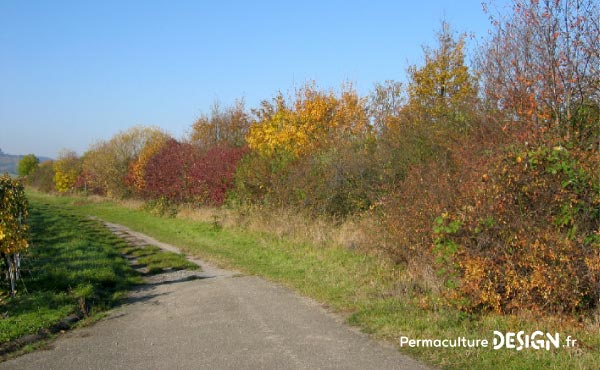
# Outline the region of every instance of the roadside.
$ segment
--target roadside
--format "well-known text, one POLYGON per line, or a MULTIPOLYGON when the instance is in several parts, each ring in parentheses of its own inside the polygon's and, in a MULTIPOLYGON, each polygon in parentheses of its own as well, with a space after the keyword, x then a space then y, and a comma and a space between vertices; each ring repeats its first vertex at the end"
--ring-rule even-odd
MULTIPOLYGON (((176 271, 164 273, 148 279, 146 284, 135 287, 124 305, 116 309, 105 319, 90 327, 82 328, 65 334, 42 350, 0 364, 0 369, 29 369, 52 368, 72 369, 89 368, 266 368, 425 369, 425 366, 398 352, 394 347, 375 342, 365 335, 342 324, 338 317, 329 313, 319 304, 309 299, 301 297, 288 289, 259 278, 217 268, 194 258, 203 271, 176 271)), ((115 224, 107 223, 109 229, 133 245, 155 245, 176 253, 177 248, 115 224)))
POLYGON ((199 266, 188 261, 180 254, 143 243, 116 237, 97 221, 76 214, 66 209, 35 201, 30 204, 30 247, 21 257, 21 278, 17 285, 18 292, 14 298, 0 292, 0 359, 14 354, 18 351, 32 350, 26 346, 39 346, 39 341, 50 338, 83 323, 92 322, 105 311, 120 303, 132 286, 143 284, 142 275, 157 280, 166 272, 182 275, 189 270, 195 270, 199 266), (137 273, 132 267, 132 261, 137 273))
POLYGON ((94 215, 104 220, 125 225, 132 229, 177 246, 188 255, 197 256, 223 268, 236 270, 243 274, 259 276, 286 286, 322 304, 330 310, 346 317, 346 321, 378 339, 383 339, 396 347, 402 336, 417 339, 447 339, 460 338, 493 340, 493 330, 507 332, 544 330, 548 332, 560 332, 562 339, 571 336, 578 339, 579 347, 538 351, 532 350, 516 351, 487 348, 447 348, 403 347, 401 351, 422 361, 448 368, 474 368, 485 369, 508 368, 562 368, 597 369, 597 359, 600 354, 600 337, 597 327, 591 327, 587 324, 567 321, 560 317, 516 316, 490 314, 472 315, 436 303, 431 292, 416 290, 401 266, 393 265, 374 257, 343 248, 317 246, 263 233, 232 227, 219 228, 211 223, 204 223, 189 219, 157 217, 141 210, 131 209, 109 201, 82 197, 54 197, 30 191, 29 196, 73 211, 83 215, 94 215))

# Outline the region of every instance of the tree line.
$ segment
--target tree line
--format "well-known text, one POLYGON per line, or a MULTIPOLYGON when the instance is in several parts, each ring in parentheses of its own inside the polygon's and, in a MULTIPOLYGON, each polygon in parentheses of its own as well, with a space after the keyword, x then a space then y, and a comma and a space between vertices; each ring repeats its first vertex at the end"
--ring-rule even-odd
POLYGON ((521 309, 566 312, 586 311, 598 306, 600 295, 600 182, 597 175, 600 128, 600 16, 598 3, 590 0, 513 1, 509 13, 496 15, 488 9, 493 29, 471 66, 465 62, 466 35, 456 33, 443 21, 434 47, 424 49, 424 63, 407 68, 407 84, 391 81, 379 82, 368 96, 360 96, 350 83, 337 90, 322 90, 313 81, 287 94, 281 93, 248 110, 242 99, 227 107, 216 104, 193 124, 188 138, 177 141, 159 128, 135 127, 93 145, 81 156, 66 150, 53 162, 42 163, 27 173, 27 182, 46 191, 94 193, 116 198, 136 197, 163 204, 222 205, 237 208, 256 206, 267 208, 289 207, 336 220, 359 216, 374 219, 368 231, 368 245, 413 270, 424 281, 425 289, 441 294, 447 303, 470 312, 485 310, 510 313, 521 309))

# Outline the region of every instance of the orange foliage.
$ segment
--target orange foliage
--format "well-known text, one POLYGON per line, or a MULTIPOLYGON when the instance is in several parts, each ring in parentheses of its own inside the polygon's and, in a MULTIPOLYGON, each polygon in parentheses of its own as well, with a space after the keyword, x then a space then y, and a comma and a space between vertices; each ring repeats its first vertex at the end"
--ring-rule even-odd
POLYGON ((524 309, 541 312, 572 312, 591 308, 598 304, 600 281, 600 215, 597 208, 600 203, 600 187, 597 180, 587 172, 585 163, 598 163, 583 153, 572 153, 561 147, 550 149, 541 147, 534 150, 521 149, 503 155, 489 163, 497 163, 490 168, 490 181, 480 185, 479 190, 473 193, 472 205, 464 206, 460 212, 456 211, 449 218, 460 224, 460 229, 453 233, 438 236, 438 240, 450 241, 460 246, 451 260, 457 264, 461 280, 457 289, 448 291, 448 297, 462 308, 470 311, 491 310, 498 312, 512 312, 524 309), (456 297, 465 297, 469 299, 460 301, 456 297))

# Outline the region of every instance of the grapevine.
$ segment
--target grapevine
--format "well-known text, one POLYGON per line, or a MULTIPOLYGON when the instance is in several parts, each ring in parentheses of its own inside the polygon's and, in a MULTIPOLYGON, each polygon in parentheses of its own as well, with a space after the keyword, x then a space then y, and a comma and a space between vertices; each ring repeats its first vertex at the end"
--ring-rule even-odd
POLYGON ((26 199, 23 186, 20 182, 5 175, 0 177, 0 261, 0 270, 5 276, 10 285, 11 295, 16 293, 15 285, 20 276, 19 274, 20 260, 20 253, 27 249, 29 245, 27 238, 27 227, 26 220, 28 215, 26 199))

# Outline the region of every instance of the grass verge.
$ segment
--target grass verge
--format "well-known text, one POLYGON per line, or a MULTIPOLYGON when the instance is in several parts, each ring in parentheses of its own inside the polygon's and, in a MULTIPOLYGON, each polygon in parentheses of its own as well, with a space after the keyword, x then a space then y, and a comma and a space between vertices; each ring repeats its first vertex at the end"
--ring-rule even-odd
POLYGON ((31 247, 22 256, 21 274, 22 278, 18 283, 18 294, 14 297, 4 296, 0 301, 0 310, 2 314, 0 321, 0 344, 9 342, 29 334, 34 334, 55 324, 70 314, 89 316, 113 306, 125 293, 132 284, 141 283, 140 279, 114 247, 119 240, 97 222, 74 214, 63 208, 40 203, 33 200, 30 205, 31 247))
POLYGON ((93 322, 107 309, 118 303, 132 285, 143 283, 141 275, 131 268, 123 256, 127 256, 136 260, 137 265, 146 267, 149 275, 171 270, 198 269, 197 265, 187 261, 183 255, 162 250, 154 245, 134 246, 114 235, 99 222, 69 208, 56 204, 49 198, 30 196, 30 233, 31 248, 22 256, 21 279, 18 283, 18 295, 10 298, 0 285, 0 347, 26 335, 35 334, 53 327, 69 315, 85 316, 83 323, 93 322))
POLYGON ((84 198, 50 196, 30 191, 27 195, 36 202, 45 202, 85 215, 93 215, 112 222, 119 223, 160 240, 176 245, 186 252, 250 274, 260 275, 291 287, 303 294, 326 304, 338 311, 347 313, 349 322, 378 337, 397 342, 402 335, 414 339, 485 339, 492 343, 494 329, 503 332, 524 330, 527 334, 537 330, 553 333, 558 331, 563 345, 567 335, 577 339, 579 344, 575 347, 546 350, 525 349, 519 352, 514 349, 470 348, 401 348, 405 352, 424 361, 446 368, 509 369, 537 369, 542 368, 571 369, 597 369, 600 356, 600 332, 598 324, 585 318, 578 320, 572 318, 544 316, 501 316, 492 314, 473 316, 439 305, 422 304, 423 292, 412 291, 406 282, 402 269, 369 256, 341 248, 323 248, 306 243, 290 242, 266 233, 250 232, 234 228, 215 228, 212 224, 183 219, 160 218, 138 210, 129 209, 107 201, 90 201, 84 198))

